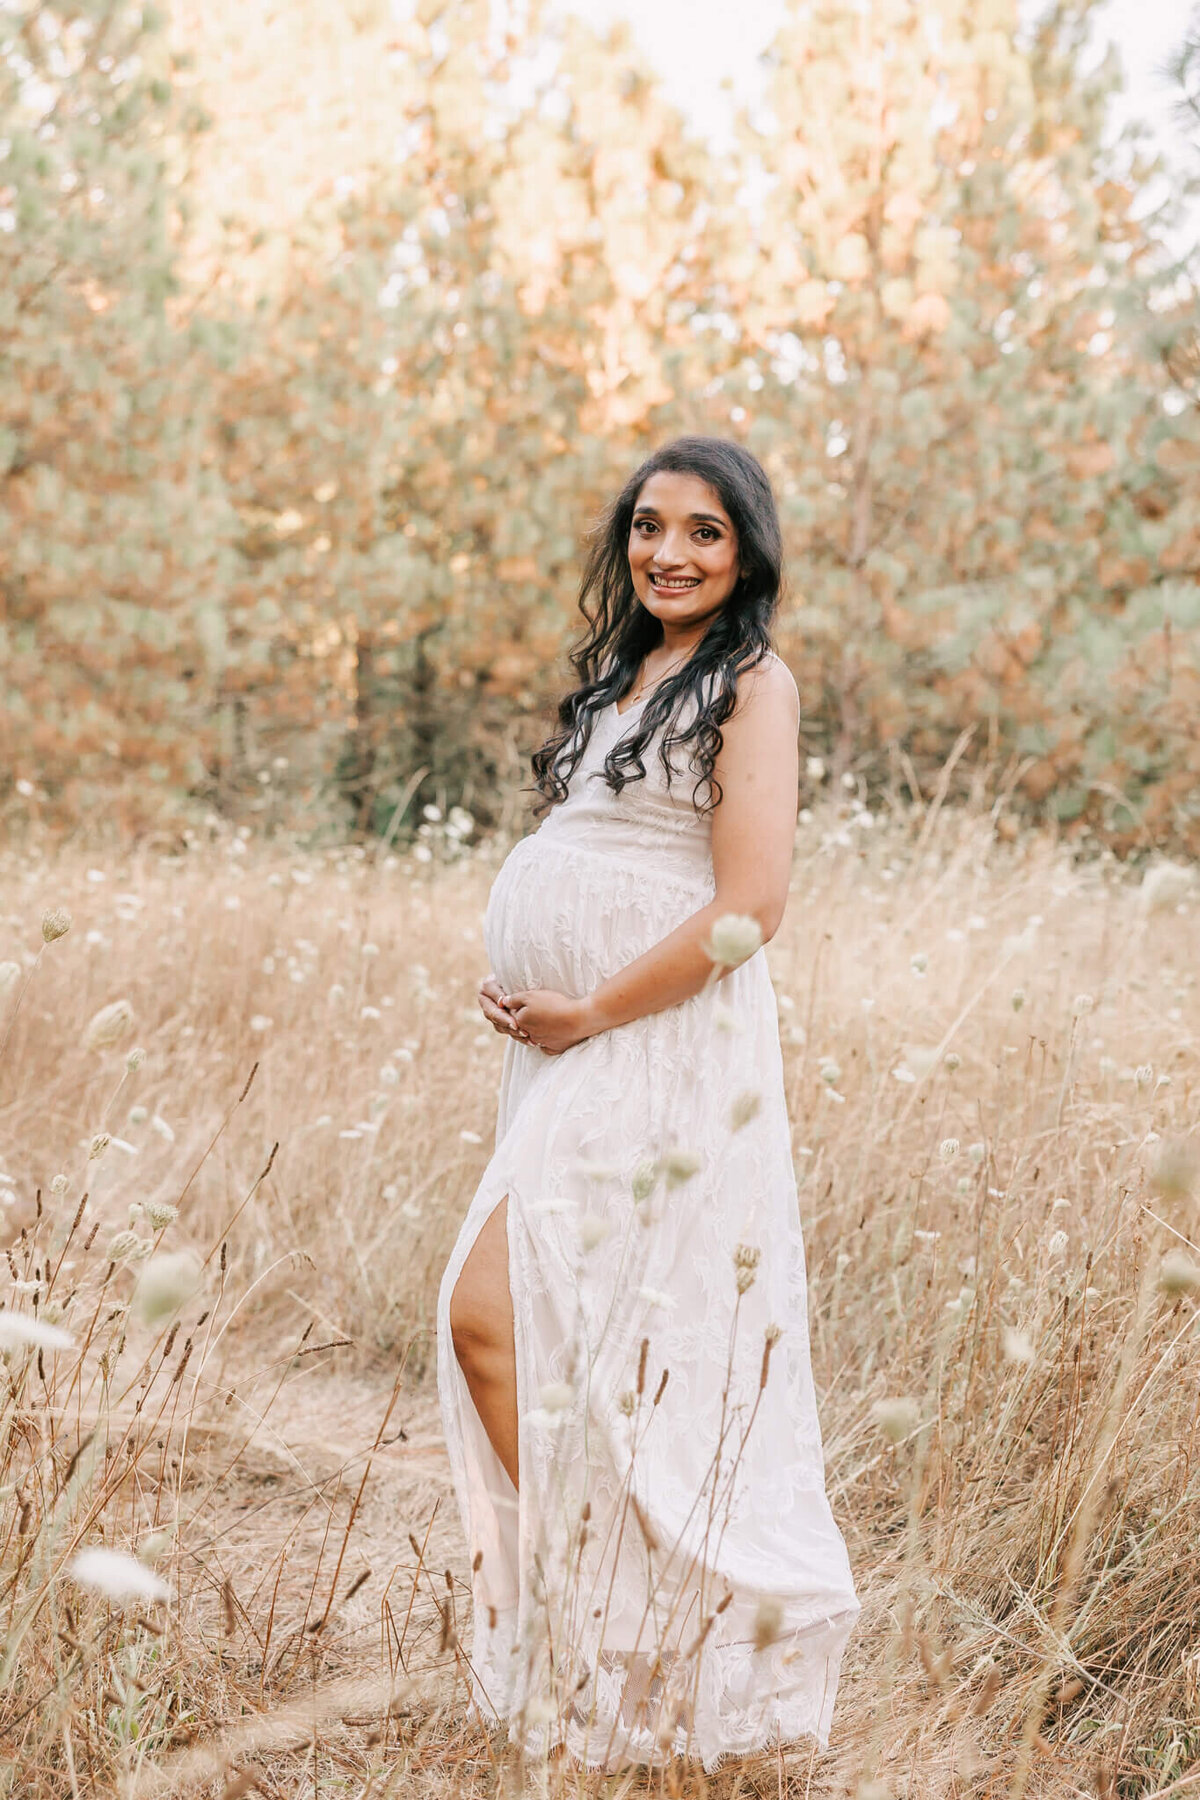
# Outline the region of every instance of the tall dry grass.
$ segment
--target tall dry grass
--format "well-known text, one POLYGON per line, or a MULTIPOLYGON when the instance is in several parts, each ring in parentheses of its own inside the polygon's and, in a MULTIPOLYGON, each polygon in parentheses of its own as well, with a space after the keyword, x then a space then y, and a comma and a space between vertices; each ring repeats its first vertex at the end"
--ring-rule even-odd
MULTIPOLYGON (((5 1308, 70 1335, 72 1347, 5 1350, 0 1451, 0 1792, 23 1795, 212 1793, 483 1794, 505 1785, 503 1754, 464 1712, 468 1574, 437 1438, 431 1338, 436 1282, 491 1145, 502 1044, 477 1013, 482 907, 501 849, 444 839, 428 863, 345 850, 292 855, 215 831, 176 854, 144 852, 96 865, 81 851, 4 857, 0 1086, 0 1217, 9 1254, 5 1308), (70 1572, 81 1545, 136 1551, 171 1597, 115 1600, 70 1572), (144 1273, 187 1248, 200 1275, 175 1314, 146 1305, 144 1273), (132 1019, 108 1045, 88 1046, 88 1023, 119 1000, 132 1019), (43 912, 69 910, 71 930, 43 944, 43 912)), ((1197 903, 1183 877, 1073 862, 1045 839, 998 843, 988 816, 936 814, 886 822, 848 800, 801 826, 789 914, 767 952, 777 990, 811 1288, 811 1333, 831 1496, 863 1600, 828 1755, 774 1754, 706 1779, 694 1769, 632 1780, 654 1792, 1166 1795, 1200 1788, 1200 1482, 1197 1467, 1197 903)), ((627 1791, 630 1781, 525 1769, 535 1791, 627 1791)))

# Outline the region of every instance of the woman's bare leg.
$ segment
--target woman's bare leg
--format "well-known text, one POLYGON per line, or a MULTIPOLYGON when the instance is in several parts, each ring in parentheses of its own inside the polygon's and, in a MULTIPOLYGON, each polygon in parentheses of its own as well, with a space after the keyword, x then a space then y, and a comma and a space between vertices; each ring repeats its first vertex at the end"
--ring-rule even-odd
POLYGON ((515 1347, 512 1299, 509 1282, 507 1240, 507 1195, 485 1220, 467 1257, 450 1298, 450 1323, 454 1350, 488 1437, 515 1487, 518 1483, 518 1446, 515 1347))

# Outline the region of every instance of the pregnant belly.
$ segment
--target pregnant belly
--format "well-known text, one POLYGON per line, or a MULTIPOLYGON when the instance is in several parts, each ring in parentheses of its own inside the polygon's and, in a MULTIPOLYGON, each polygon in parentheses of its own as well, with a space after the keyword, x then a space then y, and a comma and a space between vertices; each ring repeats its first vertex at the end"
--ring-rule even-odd
POLYGON ((712 887, 666 874, 648 863, 641 867, 539 830, 517 842, 492 883, 483 921, 483 935, 489 967, 508 990, 543 986, 579 998, 660 941, 710 898, 712 887))

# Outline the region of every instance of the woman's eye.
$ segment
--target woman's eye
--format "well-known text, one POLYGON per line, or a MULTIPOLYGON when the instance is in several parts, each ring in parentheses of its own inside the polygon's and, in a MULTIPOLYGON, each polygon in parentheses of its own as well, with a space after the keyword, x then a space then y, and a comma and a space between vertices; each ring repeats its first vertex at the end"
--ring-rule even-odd
POLYGON ((700 528, 697 535, 703 535, 706 542, 714 540, 717 534, 713 528, 705 526, 700 528))

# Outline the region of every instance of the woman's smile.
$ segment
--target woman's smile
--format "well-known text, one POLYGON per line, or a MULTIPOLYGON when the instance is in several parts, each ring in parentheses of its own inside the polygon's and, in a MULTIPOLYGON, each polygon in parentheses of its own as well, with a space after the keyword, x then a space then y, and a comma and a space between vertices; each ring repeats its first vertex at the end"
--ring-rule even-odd
POLYGON ((675 630, 697 627, 720 610, 737 582, 739 570, 737 534, 717 491, 694 475, 659 470, 647 480, 638 496, 631 523, 627 553, 634 590, 642 604, 655 611, 675 630))
POLYGON ((649 576, 652 587, 658 592, 665 595, 687 591, 699 585, 702 578, 693 577, 668 576, 651 571, 649 576))

